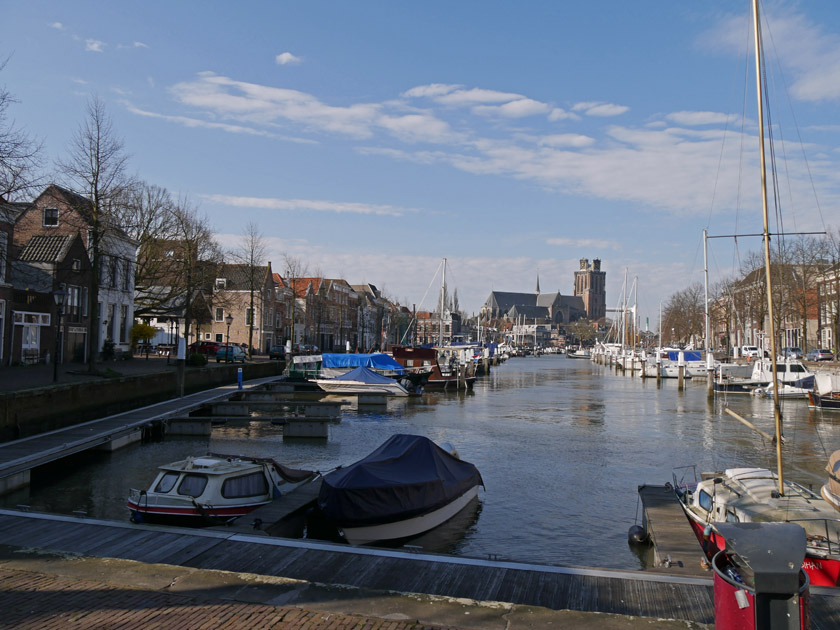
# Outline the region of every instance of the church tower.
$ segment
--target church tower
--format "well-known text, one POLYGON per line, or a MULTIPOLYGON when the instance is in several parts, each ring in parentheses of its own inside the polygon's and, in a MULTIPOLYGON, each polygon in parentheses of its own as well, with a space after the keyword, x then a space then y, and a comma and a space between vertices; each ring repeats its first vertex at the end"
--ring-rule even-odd
POLYGON ((593 259, 591 265, 588 259, 582 258, 580 262, 580 270, 575 272, 574 285, 574 295, 582 298, 587 316, 591 321, 599 321, 605 319, 606 313, 605 273, 600 268, 601 263, 600 259, 593 259))

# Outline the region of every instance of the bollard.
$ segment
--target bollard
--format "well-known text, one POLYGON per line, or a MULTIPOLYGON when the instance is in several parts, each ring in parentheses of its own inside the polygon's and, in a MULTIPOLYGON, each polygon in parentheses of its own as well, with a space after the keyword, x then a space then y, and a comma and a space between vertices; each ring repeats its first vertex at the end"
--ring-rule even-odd
POLYGON ((238 389, 241 390, 243 389, 243 371, 242 367, 238 367, 240 368, 237 368, 237 379, 238 389))

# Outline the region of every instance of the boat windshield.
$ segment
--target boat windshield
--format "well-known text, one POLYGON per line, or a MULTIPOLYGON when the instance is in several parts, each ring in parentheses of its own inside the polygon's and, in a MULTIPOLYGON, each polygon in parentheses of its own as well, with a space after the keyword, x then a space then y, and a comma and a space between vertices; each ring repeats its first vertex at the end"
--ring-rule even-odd
POLYGON ((179 473, 172 472, 168 472, 163 474, 154 491, 160 493, 167 493, 171 491, 175 484, 179 476, 179 473))
POLYGON ((178 494, 187 496, 196 497, 200 496, 203 492, 207 484, 207 479, 206 475, 192 474, 185 475, 178 488, 178 494))

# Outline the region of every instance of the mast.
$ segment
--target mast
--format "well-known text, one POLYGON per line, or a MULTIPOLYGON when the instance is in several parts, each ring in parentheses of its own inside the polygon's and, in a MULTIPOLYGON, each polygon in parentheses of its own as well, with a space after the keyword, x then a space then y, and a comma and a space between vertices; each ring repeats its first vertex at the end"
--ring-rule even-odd
POLYGON ((443 347, 444 334, 443 315, 446 290, 446 258, 443 258, 442 265, 442 277, 439 312, 439 347, 443 347))
POLYGON ((768 308, 771 357, 771 381, 773 388, 776 451, 777 461, 778 489, 780 495, 784 495, 781 442, 782 432, 782 422, 778 391, 776 339, 771 279, 769 220, 767 193, 765 148, 764 143, 764 124, 762 91, 761 40, 761 33, 758 0, 753 0, 753 12, 758 111, 762 198, 763 214, 763 231, 765 262, 766 290, 768 308))

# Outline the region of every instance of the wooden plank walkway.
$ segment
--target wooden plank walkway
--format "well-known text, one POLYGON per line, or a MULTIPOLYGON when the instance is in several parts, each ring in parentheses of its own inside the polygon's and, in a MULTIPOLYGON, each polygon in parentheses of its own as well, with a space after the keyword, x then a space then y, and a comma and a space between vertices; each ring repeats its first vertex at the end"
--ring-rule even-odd
MULTIPOLYGON (((566 610, 686 620, 709 624, 714 622, 712 580, 654 573, 527 564, 361 547, 203 530, 194 530, 0 510, 0 539, 6 545, 101 557, 121 558, 146 563, 159 563, 188 567, 275 576, 318 583, 405 593, 418 593, 491 602, 505 602, 566 610)), ((816 587, 811 589, 812 629, 827 630, 840 627, 840 591, 816 587)))
POLYGON ((710 572, 701 566, 702 550, 694 533, 672 489, 663 485, 643 485, 638 488, 644 515, 644 526, 650 537, 654 548, 654 556, 657 569, 666 568, 669 572, 680 575, 709 576, 710 572))
POLYGON ((255 535, 276 536, 295 536, 294 532, 302 527, 303 510, 316 502, 321 486, 321 476, 310 482, 297 488, 279 499, 262 506, 251 512, 247 516, 237 519, 229 525, 211 528, 218 531, 233 532, 255 535), (283 522, 300 512, 301 520, 299 528, 297 520, 287 525, 283 522), (259 527, 253 526, 259 520, 259 527))
MULTIPOLYGON (((0 444, 0 478, 7 477, 32 468, 100 445, 130 434, 149 422, 187 413, 208 403, 224 399, 239 391, 236 383, 178 398, 65 428, 13 441, 0 444)), ((244 389, 252 389, 278 380, 277 376, 247 381, 243 386, 244 389)))

